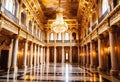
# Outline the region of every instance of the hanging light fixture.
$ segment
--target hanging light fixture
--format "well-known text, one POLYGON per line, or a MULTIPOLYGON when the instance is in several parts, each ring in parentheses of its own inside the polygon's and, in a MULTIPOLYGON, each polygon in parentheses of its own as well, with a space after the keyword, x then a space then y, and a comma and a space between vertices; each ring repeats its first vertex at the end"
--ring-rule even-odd
POLYGON ((63 16, 63 10, 60 6, 60 4, 61 0, 59 0, 59 6, 57 10, 56 16, 56 20, 51 24, 51 28, 54 32, 59 33, 65 32, 68 28, 68 26, 66 22, 64 21, 63 16))

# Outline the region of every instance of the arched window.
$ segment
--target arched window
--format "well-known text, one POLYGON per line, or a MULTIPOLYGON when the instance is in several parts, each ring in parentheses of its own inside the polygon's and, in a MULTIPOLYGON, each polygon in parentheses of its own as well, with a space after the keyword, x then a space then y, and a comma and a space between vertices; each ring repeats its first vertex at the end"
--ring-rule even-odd
POLYGON ((29 30, 32 31, 32 23, 33 22, 29 21, 29 30))
POLYGON ((54 33, 50 33, 50 40, 54 40, 54 33))
POLYGON ((65 40, 70 40, 70 36, 69 33, 65 33, 65 40))
POLYGON ((76 40, 76 33, 74 31, 72 34, 72 39, 75 40, 76 40))
POLYGON ((58 33, 58 40, 62 40, 62 38, 61 33, 58 33))
POLYGON ((102 13, 103 15, 108 8, 108 0, 103 0, 102 3, 102 13))
POLYGON ((21 15, 21 23, 25 25, 26 25, 26 14, 22 12, 21 15))
POLYGON ((5 8, 12 13, 13 13, 13 8, 14 10, 13 6, 14 8, 13 0, 6 0, 6 3, 5 8))

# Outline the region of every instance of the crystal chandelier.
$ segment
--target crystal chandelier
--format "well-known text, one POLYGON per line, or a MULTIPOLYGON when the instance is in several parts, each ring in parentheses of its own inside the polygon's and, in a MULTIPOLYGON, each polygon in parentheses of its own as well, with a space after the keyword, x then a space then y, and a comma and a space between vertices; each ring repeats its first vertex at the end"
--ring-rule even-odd
POLYGON ((51 24, 51 28, 54 32, 59 33, 65 32, 68 28, 68 26, 66 22, 64 22, 63 15, 63 10, 64 9, 60 8, 60 0, 59 1, 59 6, 57 10, 56 16, 56 20, 51 24))

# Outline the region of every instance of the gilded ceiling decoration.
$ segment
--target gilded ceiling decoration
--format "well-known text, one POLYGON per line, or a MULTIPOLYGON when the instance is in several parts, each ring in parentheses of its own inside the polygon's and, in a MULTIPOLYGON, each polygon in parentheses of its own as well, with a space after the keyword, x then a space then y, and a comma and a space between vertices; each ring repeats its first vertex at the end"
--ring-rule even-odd
MULTIPOLYGON (((63 16, 64 14, 64 18, 68 19, 72 19, 77 17, 77 13, 79 2, 79 0, 61 0, 61 7, 62 7, 64 11, 63 16)), ((56 9, 58 8, 58 1, 60 0, 39 0, 40 6, 41 6, 46 19, 47 20, 51 19, 55 19, 56 15, 55 17, 56 13, 56 9)))

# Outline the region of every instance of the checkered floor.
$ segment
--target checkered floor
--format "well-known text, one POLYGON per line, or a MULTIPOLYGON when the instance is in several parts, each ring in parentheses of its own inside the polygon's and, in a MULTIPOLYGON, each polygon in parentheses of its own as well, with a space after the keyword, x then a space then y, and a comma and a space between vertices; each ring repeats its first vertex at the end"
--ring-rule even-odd
POLYGON ((10 72, 5 73, 2 75, 0 75, 0 82, 14 82, 12 81, 19 82, 23 81, 27 82, 32 81, 32 82, 36 81, 41 82, 112 82, 102 77, 102 75, 98 74, 91 73, 87 71, 84 69, 83 69, 76 65, 64 64, 48 64, 46 65, 41 65, 41 66, 30 69, 24 70, 19 70, 18 75, 17 73, 16 78, 13 78, 14 74, 10 72))

